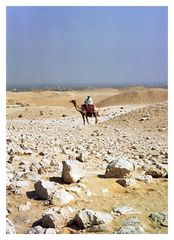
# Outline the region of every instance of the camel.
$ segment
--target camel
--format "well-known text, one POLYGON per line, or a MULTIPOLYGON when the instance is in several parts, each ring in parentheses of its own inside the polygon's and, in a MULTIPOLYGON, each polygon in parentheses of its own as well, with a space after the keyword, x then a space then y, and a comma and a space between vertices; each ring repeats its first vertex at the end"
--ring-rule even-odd
POLYGON ((80 106, 77 106, 76 101, 76 100, 72 100, 69 102, 73 103, 74 106, 79 113, 80 111, 81 116, 82 115, 84 126, 85 124, 85 117, 87 122, 89 125, 88 117, 95 117, 95 124, 97 124, 98 120, 98 118, 97 118, 99 115, 98 109, 95 107, 93 112, 87 112, 86 105, 84 104, 80 106))

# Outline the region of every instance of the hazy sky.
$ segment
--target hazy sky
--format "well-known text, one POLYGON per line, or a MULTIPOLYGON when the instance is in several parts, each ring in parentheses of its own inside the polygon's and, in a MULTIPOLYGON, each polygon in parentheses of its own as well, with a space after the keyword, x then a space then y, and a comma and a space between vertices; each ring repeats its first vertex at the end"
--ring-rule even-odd
POLYGON ((157 85, 162 85, 167 83, 167 40, 167 7, 7 7, 7 87, 35 87, 52 86, 56 87, 61 86, 104 86, 134 85, 148 84, 157 85))

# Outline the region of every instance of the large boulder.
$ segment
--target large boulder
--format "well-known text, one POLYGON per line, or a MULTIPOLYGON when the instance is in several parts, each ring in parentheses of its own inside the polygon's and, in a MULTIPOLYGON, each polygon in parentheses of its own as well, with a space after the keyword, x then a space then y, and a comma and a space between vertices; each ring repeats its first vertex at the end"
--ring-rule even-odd
POLYGON ((63 166, 62 177, 65 183, 76 183, 80 178, 84 176, 83 167, 82 169, 82 164, 80 163, 76 160, 67 160, 62 162, 63 166))
POLYGON ((112 221, 113 219, 111 215, 110 214, 101 212, 95 211, 88 209, 83 209, 77 213, 75 219, 75 220, 81 228, 86 229, 90 228, 97 225, 102 225, 102 226, 106 225, 112 221))
POLYGON ((51 200, 51 204, 55 205, 59 205, 60 206, 65 205, 74 200, 74 196, 66 191, 65 189, 60 189, 62 190, 59 190, 53 195, 51 200))
POLYGON ((6 234, 16 234, 16 232, 14 224, 8 219, 6 219, 6 234))
POLYGON ((141 221, 137 218, 131 218, 129 219, 123 223, 122 227, 117 231, 114 233, 119 234, 142 234, 144 233, 144 229, 140 222, 141 221))
POLYGON ((119 158, 109 163, 106 169, 105 176, 107 178, 121 178, 130 177, 133 170, 134 170, 134 166, 132 162, 130 162, 127 158, 123 157, 125 158, 119 158))
POLYGON ((63 221, 63 217, 58 215, 60 214, 56 213, 58 212, 53 211, 49 210, 51 211, 48 211, 44 213, 43 213, 41 221, 42 222, 42 226, 45 228, 58 228, 62 226, 63 226, 65 225, 61 222, 65 222, 63 221))
POLYGON ((57 190, 56 185, 59 185, 53 182, 45 181, 39 181, 41 180, 37 181, 34 185, 35 191, 38 196, 42 199, 46 200, 52 197, 53 195, 56 191, 57 190))
POLYGON ((42 225, 42 227, 49 228, 54 228, 58 230, 59 230, 63 227, 64 227, 74 219, 76 212, 73 208, 69 207, 66 207, 62 208, 52 208, 43 213, 41 221, 42 225))

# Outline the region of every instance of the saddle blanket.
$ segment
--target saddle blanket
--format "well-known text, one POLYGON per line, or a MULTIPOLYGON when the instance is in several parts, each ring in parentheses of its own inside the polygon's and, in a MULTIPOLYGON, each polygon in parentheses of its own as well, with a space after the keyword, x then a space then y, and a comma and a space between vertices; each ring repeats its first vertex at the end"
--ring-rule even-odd
POLYGON ((92 113, 94 110, 95 106, 93 105, 87 105, 86 109, 87 113, 92 113))

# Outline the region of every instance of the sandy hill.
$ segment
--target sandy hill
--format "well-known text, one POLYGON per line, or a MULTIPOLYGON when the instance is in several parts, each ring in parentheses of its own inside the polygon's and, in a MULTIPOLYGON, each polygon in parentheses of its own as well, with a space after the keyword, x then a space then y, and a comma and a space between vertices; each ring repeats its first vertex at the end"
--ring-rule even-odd
POLYGON ((72 107, 72 104, 68 101, 75 99, 77 100, 77 104, 83 104, 85 99, 89 94, 94 100, 94 102, 98 102, 103 100, 118 93, 118 89, 110 88, 94 88, 90 89, 87 89, 67 91, 43 91, 37 90, 22 92, 15 92, 7 91, 7 105, 12 105, 18 103, 27 104, 37 106, 41 105, 50 106, 57 106, 72 107))
POLYGON ((28 104, 34 106, 57 106, 72 107, 72 105, 69 101, 73 99, 76 99, 78 105, 83 104, 85 99, 89 95, 91 96, 98 107, 103 107, 124 104, 131 104, 152 103, 159 102, 167 100, 167 93, 168 93, 167 89, 157 88, 134 87, 128 87, 119 89, 113 88, 92 88, 79 90, 65 91, 40 91, 35 90, 26 92, 15 92, 7 91, 7 105, 11 105, 19 103, 24 104, 28 104))
MULTIPOLYGON (((147 106, 130 112, 119 116, 112 119, 105 123, 107 125, 118 126, 116 127, 125 129, 130 128, 133 132, 137 130, 144 133, 150 134, 150 132, 165 132, 166 134, 168 123, 168 106, 166 102, 162 103, 159 103, 147 106)), ((156 133, 156 137, 157 137, 157 133, 156 133)))
POLYGON ((116 94, 113 96, 111 96, 97 103, 98 108, 99 107, 103 107, 116 105, 133 104, 155 103, 166 101, 168 97, 168 93, 167 89, 154 88, 150 89, 143 88, 138 90, 132 89, 122 89, 122 92, 120 89, 120 93, 116 94))

